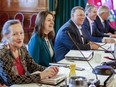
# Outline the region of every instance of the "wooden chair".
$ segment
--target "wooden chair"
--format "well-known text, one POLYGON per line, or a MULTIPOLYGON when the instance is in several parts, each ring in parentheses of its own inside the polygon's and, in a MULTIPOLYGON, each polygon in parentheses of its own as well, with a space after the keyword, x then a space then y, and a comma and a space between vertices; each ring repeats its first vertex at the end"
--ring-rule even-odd
POLYGON ((19 12, 15 14, 14 19, 18 19, 21 23, 23 27, 24 20, 24 16, 23 13, 19 12))
POLYGON ((30 21, 29 26, 25 27, 24 28, 25 33, 28 33, 28 37, 30 38, 30 33, 32 33, 34 29, 35 25, 35 22, 37 14, 35 13, 30 16, 30 21))

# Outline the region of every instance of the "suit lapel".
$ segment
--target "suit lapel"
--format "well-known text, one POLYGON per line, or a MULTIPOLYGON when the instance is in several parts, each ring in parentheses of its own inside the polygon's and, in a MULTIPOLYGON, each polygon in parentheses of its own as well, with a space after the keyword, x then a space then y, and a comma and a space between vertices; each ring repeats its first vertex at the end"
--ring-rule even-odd
POLYGON ((72 20, 70 20, 70 22, 72 26, 71 26, 73 31, 74 31, 76 38, 79 38, 80 43, 83 44, 81 36, 79 30, 75 24, 74 24, 72 20))
POLYGON ((100 31, 104 32, 105 28, 104 28, 102 23, 99 17, 97 16, 96 20, 97 18, 98 20, 98 22, 100 27, 100 31))
MULTIPOLYGON (((86 22, 88 27, 89 25, 89 28, 88 28, 91 35, 91 29, 89 21, 86 16, 85 20, 85 24, 86 22)), ((92 32, 93 34, 93 29, 92 32)))

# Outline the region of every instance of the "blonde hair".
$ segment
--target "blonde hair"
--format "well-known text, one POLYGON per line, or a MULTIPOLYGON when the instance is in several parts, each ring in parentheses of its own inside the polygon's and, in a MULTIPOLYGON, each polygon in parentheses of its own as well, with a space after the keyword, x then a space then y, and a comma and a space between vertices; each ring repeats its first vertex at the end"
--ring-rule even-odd
POLYGON ((101 6, 101 8, 100 6, 98 10, 97 13, 99 16, 100 14, 109 12, 109 8, 106 6, 101 6))

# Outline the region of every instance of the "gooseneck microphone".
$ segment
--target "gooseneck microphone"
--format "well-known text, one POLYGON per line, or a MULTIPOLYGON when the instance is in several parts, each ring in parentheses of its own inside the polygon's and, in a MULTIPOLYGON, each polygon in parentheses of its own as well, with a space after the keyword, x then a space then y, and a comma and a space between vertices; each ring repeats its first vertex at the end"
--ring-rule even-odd
MULTIPOLYGON (((70 34, 69 31, 65 31, 73 43, 80 52, 85 59, 86 59, 80 48, 78 46, 73 39, 70 34)), ((98 78, 97 74, 94 69, 89 62, 88 60, 87 62, 94 72, 97 80, 98 80, 98 78)))
MULTIPOLYGON (((110 74, 114 73, 114 69, 116 69, 116 56, 113 56, 115 55, 111 52, 110 52, 114 58, 115 59, 107 58, 115 61, 103 62, 102 65, 96 66, 94 69, 93 73, 101 75, 112 75, 110 74)), ((108 52, 109 51, 100 45, 94 42, 91 42, 94 44, 98 46, 104 50, 104 51, 108 52)), ((90 41, 89 39, 88 41, 90 41)), ((105 42, 105 44, 106 44, 106 43, 105 42)), ((116 48, 115 47, 115 49, 116 49, 116 48)))
MULTIPOLYGON (((103 47, 102 46, 97 44, 98 43, 92 42, 93 43, 101 48, 105 51, 108 52, 108 50, 103 47)), ((110 52, 112 55, 114 59, 115 61, 116 59, 116 58, 112 52, 110 52)), ((107 43, 106 42, 106 44, 107 44, 107 43)))

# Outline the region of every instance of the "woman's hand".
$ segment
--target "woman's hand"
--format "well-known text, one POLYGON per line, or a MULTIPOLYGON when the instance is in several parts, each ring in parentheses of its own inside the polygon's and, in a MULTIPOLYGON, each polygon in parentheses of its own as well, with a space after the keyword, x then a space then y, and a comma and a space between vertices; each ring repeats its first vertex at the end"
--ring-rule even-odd
POLYGON ((59 71, 58 67, 52 66, 49 67, 45 69, 45 70, 40 73, 40 75, 41 79, 50 78, 56 75, 59 71))

